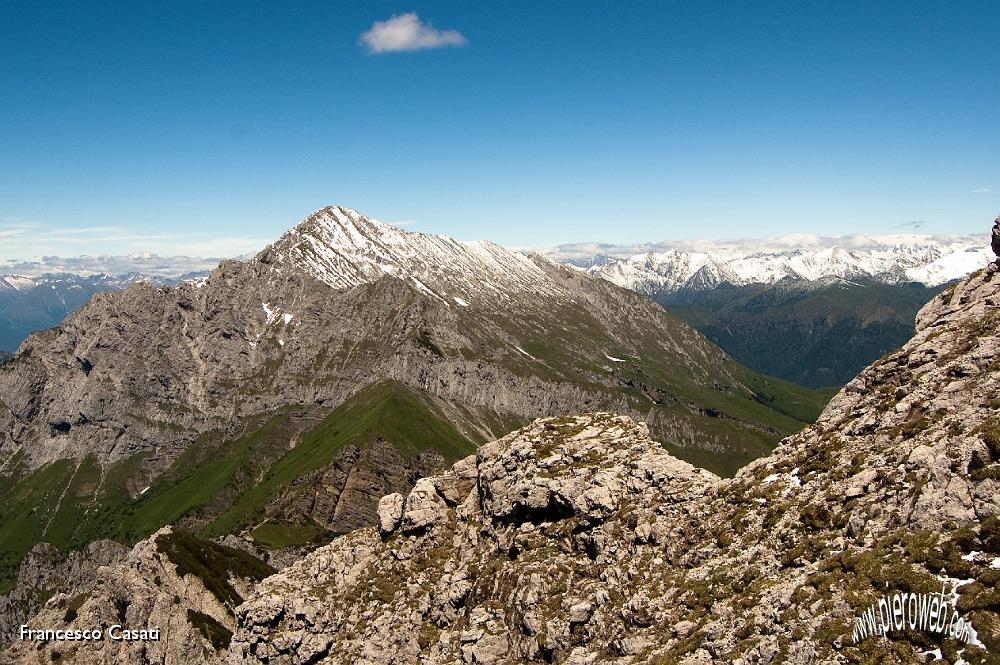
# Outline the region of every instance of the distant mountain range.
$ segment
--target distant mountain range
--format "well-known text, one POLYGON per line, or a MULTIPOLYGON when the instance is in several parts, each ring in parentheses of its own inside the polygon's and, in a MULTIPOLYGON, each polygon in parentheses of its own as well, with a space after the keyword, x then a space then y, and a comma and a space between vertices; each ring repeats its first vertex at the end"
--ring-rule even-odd
POLYGON ((754 370, 815 388, 843 385, 874 360, 904 344, 913 335, 915 313, 948 283, 983 267, 993 256, 985 237, 900 236, 819 238, 810 236, 791 236, 761 241, 692 241, 643 247, 654 251, 624 257, 633 248, 609 246, 568 245, 549 250, 548 256, 567 262, 616 284, 649 295, 754 370))
POLYGON ((762 240, 728 241, 684 241, 645 246, 655 249, 635 254, 626 254, 633 248, 609 245, 563 245, 545 252, 550 258, 581 267, 620 286, 653 295, 658 294, 711 289, 723 284, 738 286, 776 283, 784 280, 811 282, 828 278, 871 281, 888 284, 913 283, 934 286, 962 278, 993 259, 987 237, 971 236, 952 237, 911 235, 822 237, 795 235, 762 240))
MULTIPOLYGON (((913 333, 913 315, 945 284, 980 268, 991 256, 985 237, 969 236, 954 237, 913 235, 820 237, 796 235, 762 240, 692 241, 626 246, 584 244, 559 246, 542 253, 548 257, 577 267, 620 286, 652 296, 750 368, 813 388, 843 385, 868 363, 903 344, 913 333)), ((30 333, 52 327, 100 291, 117 291, 142 280, 156 286, 169 286, 208 275, 207 271, 166 278, 162 268, 172 260, 154 257, 145 261, 159 273, 130 273, 122 275, 53 273, 32 276, 0 274, 0 352, 13 352, 30 333)), ((337 274, 336 261, 322 253, 301 259, 337 286, 399 267, 374 255, 350 269, 357 273, 337 274)), ((179 265, 211 261, 186 258, 179 265)), ((452 271, 461 275, 461 265, 452 271)))

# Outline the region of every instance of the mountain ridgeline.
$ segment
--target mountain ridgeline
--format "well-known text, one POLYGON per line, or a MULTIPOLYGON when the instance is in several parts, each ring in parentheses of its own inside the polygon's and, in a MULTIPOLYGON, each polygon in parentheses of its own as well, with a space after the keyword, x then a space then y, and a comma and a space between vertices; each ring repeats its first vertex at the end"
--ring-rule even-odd
POLYGON ((608 409, 644 420, 670 451, 695 464, 726 475, 770 450, 779 439, 813 421, 825 402, 820 394, 750 371, 648 298, 540 257, 515 253, 494 244, 405 232, 342 207, 321 209, 247 262, 225 261, 207 279, 167 288, 141 282, 117 293, 99 293, 57 327, 31 336, 0 372, 0 486, 10 500, 0 515, 0 565, 8 587, 24 554, 39 541, 74 549, 104 537, 132 543, 171 523, 208 537, 245 536, 268 557, 317 544, 375 520, 375 503, 382 494, 407 491, 415 481, 537 417, 608 409))
POLYGON ((167 639, 151 642, 112 643, 40 641, 14 643, 4 654, 7 663, 110 662, 410 665, 414 663, 567 664, 849 663, 989 665, 1000 650, 1000 276, 995 265, 946 290, 919 311, 914 339, 861 372, 832 400, 818 420, 727 480, 675 458, 651 437, 650 427, 629 417, 603 412, 544 418, 482 446, 441 473, 418 479, 410 490, 385 495, 377 503, 377 527, 358 528, 277 571, 230 545, 248 546, 245 539, 209 542, 169 526, 137 544, 126 556, 105 542, 92 545, 84 554, 60 558, 40 545, 22 571, 24 587, 46 588, 48 598, 28 624, 49 627, 81 627, 122 622, 135 631, 170 625, 167 639))

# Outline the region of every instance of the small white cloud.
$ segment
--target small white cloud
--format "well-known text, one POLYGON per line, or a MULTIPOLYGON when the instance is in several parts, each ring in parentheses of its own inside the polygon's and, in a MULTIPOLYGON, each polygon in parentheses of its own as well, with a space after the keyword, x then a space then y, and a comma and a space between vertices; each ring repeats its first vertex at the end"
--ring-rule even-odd
POLYGON ((988 188, 983 188, 979 189, 971 190, 970 193, 988 193, 992 192, 992 189, 988 188))
POLYGON ((912 220, 898 224, 897 223, 897 228, 902 228, 919 229, 927 225, 929 221, 920 219, 918 220, 912 220))
POLYGON ((411 12, 392 17, 385 21, 376 21, 369 30, 363 33, 360 38, 360 43, 367 48, 369 52, 374 54, 392 52, 413 51, 453 46, 463 46, 467 44, 466 38, 456 30, 438 30, 428 23, 422 22, 416 13, 411 12))

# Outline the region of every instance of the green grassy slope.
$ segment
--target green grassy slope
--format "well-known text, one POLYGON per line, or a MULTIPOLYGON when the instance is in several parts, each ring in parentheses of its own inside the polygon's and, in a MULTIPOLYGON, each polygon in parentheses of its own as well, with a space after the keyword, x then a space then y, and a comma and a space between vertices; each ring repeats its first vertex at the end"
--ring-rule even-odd
MULTIPOLYGON (((177 459, 170 469, 139 495, 132 497, 126 485, 143 463, 143 454, 110 466, 103 475, 92 457, 80 461, 60 460, 27 474, 16 459, 9 465, 13 473, 0 478, 0 490, 8 498, 0 509, 0 594, 11 588, 21 559, 36 542, 48 542, 63 550, 81 547, 92 540, 106 537, 131 544, 165 525, 187 520, 199 526, 203 537, 219 536, 253 526, 264 517, 264 507, 274 496, 287 491, 299 477, 329 465, 344 445, 365 444, 378 438, 392 442, 405 457, 433 448, 451 461, 475 451, 475 444, 459 432, 431 403, 411 390, 391 382, 373 385, 353 396, 306 433, 295 432, 291 407, 247 424, 247 434, 230 441, 220 441, 217 434, 207 434, 177 459), (301 442, 290 448, 291 439, 301 433, 301 442)), ((314 524, 290 524, 268 521, 258 531, 262 545, 287 546, 321 541, 327 534, 314 524)))
POLYGON ((250 525, 263 516, 263 509, 269 500, 288 487, 296 478, 330 464, 337 453, 348 443, 365 444, 379 438, 392 442, 405 456, 412 456, 424 450, 435 448, 448 460, 456 460, 475 451, 475 446, 419 395, 395 383, 382 383, 366 388, 339 407, 297 445, 274 464, 257 483, 245 489, 229 508, 204 529, 204 536, 218 536, 250 525))

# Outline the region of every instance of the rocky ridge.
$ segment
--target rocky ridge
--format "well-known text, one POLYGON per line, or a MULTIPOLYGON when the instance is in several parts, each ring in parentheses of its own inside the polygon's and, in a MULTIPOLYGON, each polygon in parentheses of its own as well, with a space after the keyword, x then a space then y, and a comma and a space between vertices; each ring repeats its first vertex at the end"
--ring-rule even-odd
MULTIPOLYGON (((248 589, 232 618, 216 617, 233 635, 228 651, 199 645, 203 662, 332 663, 741 663, 911 663, 915 662, 988 663, 1000 650, 1000 327, 1000 272, 990 268, 943 293, 921 311, 915 340, 864 371, 829 404, 819 421, 727 481, 674 458, 651 439, 647 426, 624 416, 602 413, 543 419, 481 448, 442 475, 421 479, 408 494, 388 494, 378 504, 378 527, 355 530, 248 589), (853 643, 855 618, 880 597, 897 592, 940 593, 941 589, 975 630, 966 643, 920 631, 896 632, 853 643)), ((12 662, 27 662, 57 647, 15 647, 4 655, 12 662)), ((185 644, 170 642, 165 663, 191 656, 185 644)), ((50 600, 40 616, 58 623, 62 597, 50 600)), ((136 555, 106 578, 132 578, 136 555)), ((75 662, 108 662, 109 654, 80 652, 75 662)), ((146 603, 156 607, 165 593, 145 587, 146 603)), ((153 539, 137 547, 147 561, 153 539)), ((134 621, 151 626, 142 613, 134 621)))
POLYGON ((13 352, 32 332, 47 329, 57 324, 69 314, 85 304, 97 292, 122 290, 138 282, 147 282, 156 286, 175 286, 186 280, 198 279, 202 274, 187 274, 176 277, 131 273, 111 275, 103 274, 81 275, 61 272, 34 275, 0 274, 0 357, 6 352, 13 352))
POLYGON ((785 440, 773 454, 750 465, 731 480, 721 480, 678 461, 650 441, 646 428, 626 418, 601 414, 542 421, 485 447, 445 475, 421 481, 407 497, 389 495, 379 503, 380 528, 353 532, 262 583, 237 613, 240 620, 229 655, 237 662, 470 663, 560 662, 585 663, 920 662, 939 650, 944 662, 984 662, 1000 651, 1000 401, 1000 275, 983 270, 933 301, 921 312, 916 339, 862 373, 836 397, 815 426, 785 440), (854 619, 881 595, 896 591, 939 592, 943 586, 977 631, 971 645, 914 630, 853 644, 854 619))
POLYGON ((20 567, 17 584, 13 593, 0 598, 0 615, 4 619, 0 624, 0 644, 8 644, 14 640, 21 624, 37 613, 51 596, 61 590, 71 590, 82 591, 90 588, 100 568, 121 563, 129 553, 128 548, 114 541, 100 540, 89 544, 82 550, 63 554, 49 544, 41 543, 31 549, 20 567))
POLYGON ((233 611, 255 584, 275 570, 239 550, 195 539, 188 534, 166 527, 128 551, 125 557, 91 568, 89 576, 53 595, 27 625, 34 629, 54 629, 63 625, 68 629, 102 628, 105 637, 99 641, 16 640, 6 651, 0 652, 0 663, 64 662, 77 663, 161 663, 165 665, 221 662, 235 626, 233 611), (108 632, 115 624, 129 631, 158 631, 156 638, 114 641, 108 632))

